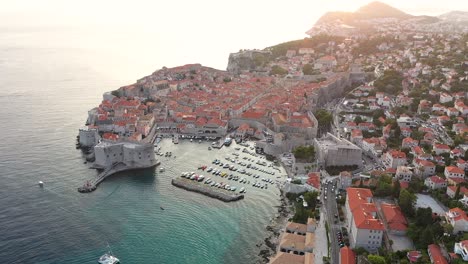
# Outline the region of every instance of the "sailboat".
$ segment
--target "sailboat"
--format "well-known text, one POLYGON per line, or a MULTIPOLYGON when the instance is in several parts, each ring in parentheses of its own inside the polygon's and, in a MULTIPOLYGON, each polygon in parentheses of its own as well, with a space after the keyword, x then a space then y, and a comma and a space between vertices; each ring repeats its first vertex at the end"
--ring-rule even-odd
POLYGON ((109 243, 108 246, 108 250, 110 250, 99 258, 98 263, 103 264, 115 264, 119 263, 119 259, 113 255, 113 254, 110 248, 109 243))

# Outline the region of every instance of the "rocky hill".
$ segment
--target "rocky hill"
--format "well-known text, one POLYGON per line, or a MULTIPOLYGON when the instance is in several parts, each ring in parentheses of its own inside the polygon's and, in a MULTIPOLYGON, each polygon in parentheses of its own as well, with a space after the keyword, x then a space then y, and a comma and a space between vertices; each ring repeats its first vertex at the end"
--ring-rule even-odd
POLYGON ((413 17, 413 16, 393 7, 390 6, 384 3, 375 1, 368 4, 360 8, 355 12, 328 12, 324 15, 317 21, 316 25, 333 22, 339 20, 343 23, 354 26, 354 25, 358 24, 363 20, 373 19, 380 18, 386 18, 407 19, 413 17))
POLYGON ((468 12, 462 11, 453 11, 441 15, 437 17, 443 21, 460 22, 468 22, 468 12))

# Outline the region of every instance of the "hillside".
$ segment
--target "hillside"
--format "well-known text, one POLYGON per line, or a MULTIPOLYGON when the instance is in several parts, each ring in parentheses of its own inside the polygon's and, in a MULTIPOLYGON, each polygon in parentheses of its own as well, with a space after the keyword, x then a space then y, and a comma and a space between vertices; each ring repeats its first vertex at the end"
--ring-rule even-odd
POLYGON ((412 17, 412 15, 410 15, 398 9, 381 2, 376 1, 368 4, 358 9, 355 13, 355 14, 361 18, 389 18, 387 17, 404 19, 412 17))
POLYGON ((351 25, 355 25, 360 20, 372 19, 377 18, 388 18, 407 19, 412 17, 412 16, 400 10, 383 3, 375 1, 368 4, 360 8, 355 12, 328 12, 321 17, 317 22, 316 25, 319 24, 333 22, 339 20, 343 23, 351 25))
POLYGON ((438 18, 444 21, 457 22, 467 22, 468 20, 468 12, 462 11, 452 11, 438 16, 438 18))

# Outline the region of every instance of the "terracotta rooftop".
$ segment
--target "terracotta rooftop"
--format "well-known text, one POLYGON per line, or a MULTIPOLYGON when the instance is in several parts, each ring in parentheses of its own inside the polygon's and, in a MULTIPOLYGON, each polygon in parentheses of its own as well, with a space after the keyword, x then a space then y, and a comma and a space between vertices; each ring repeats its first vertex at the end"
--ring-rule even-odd
POLYGON ((355 252, 351 249, 349 247, 345 246, 340 249, 340 260, 341 258, 340 264, 355 264, 356 262, 356 256, 355 252))
POLYGON ((408 226, 408 224, 404 215, 402 212, 400 207, 395 205, 384 203, 381 204, 381 209, 383 213, 386 222, 389 229, 394 230, 403 231, 407 230, 408 226))
POLYGON ((448 263, 444 256, 443 255, 439 246, 435 244, 432 244, 428 246, 428 251, 432 257, 432 263, 437 264, 446 264, 448 263))
POLYGON ((369 189, 359 188, 348 188, 347 190, 348 198, 348 204, 353 215, 354 221, 357 228, 363 229, 380 230, 384 230, 384 227, 382 223, 377 217, 377 209, 375 205, 372 201, 373 194, 369 189))

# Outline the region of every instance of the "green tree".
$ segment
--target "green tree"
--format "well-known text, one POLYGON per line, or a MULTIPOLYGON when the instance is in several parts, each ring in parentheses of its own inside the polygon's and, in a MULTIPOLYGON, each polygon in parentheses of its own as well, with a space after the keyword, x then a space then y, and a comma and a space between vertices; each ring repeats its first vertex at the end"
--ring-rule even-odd
POLYGON ((400 183, 397 179, 397 181, 395 181, 392 187, 392 195, 394 198, 398 198, 400 193, 401 187, 400 183))
POLYGON ((310 162, 314 160, 315 158, 315 151, 314 146, 310 145, 312 146, 299 146, 297 147, 292 151, 296 159, 298 159, 305 160, 310 162))
POLYGON ((354 120, 355 123, 362 123, 363 121, 362 117, 358 115, 358 116, 355 117, 354 120))
POLYGON ((333 120, 333 117, 331 113, 324 109, 318 109, 314 114, 318 122, 319 134, 329 131, 330 127, 333 120))
POLYGON ((428 245, 433 243, 434 242, 432 230, 430 226, 427 226, 421 234, 420 233, 419 243, 418 245, 422 248, 427 248, 428 245))
POLYGON ((373 119, 377 119, 384 116, 385 114, 384 115, 384 110, 382 109, 378 109, 374 111, 373 111, 372 115, 373 119))
POLYGON ((400 92, 402 91, 402 83, 403 77, 401 73, 397 71, 393 70, 386 70, 383 76, 374 81, 374 86, 376 87, 377 91, 384 92, 389 94, 396 95, 400 92))
POLYGON ((414 215, 414 203, 416 200, 416 196, 412 193, 405 189, 403 189, 400 191, 399 200, 399 206, 401 207, 402 211, 405 215, 410 216, 414 215))
POLYGON ((415 221, 416 225, 421 226, 427 226, 431 224, 432 224, 432 209, 429 207, 425 208, 419 208, 416 210, 415 221))
POLYGON ((306 192, 304 195, 304 199, 307 203, 309 208, 313 210, 315 210, 318 194, 318 192, 314 191, 312 192, 306 192))
POLYGON ((377 255, 368 255, 368 259, 371 264, 386 264, 385 258, 381 256, 377 255))
POLYGON ((271 68, 270 75, 278 75, 283 76, 289 73, 288 72, 288 71, 277 65, 275 65, 271 68))
POLYGON ((302 70, 304 75, 313 75, 315 72, 313 65, 309 64, 306 64, 304 65, 302 70))
POLYGON ((456 200, 460 199, 460 189, 461 185, 458 185, 456 191, 454 198, 456 200))

